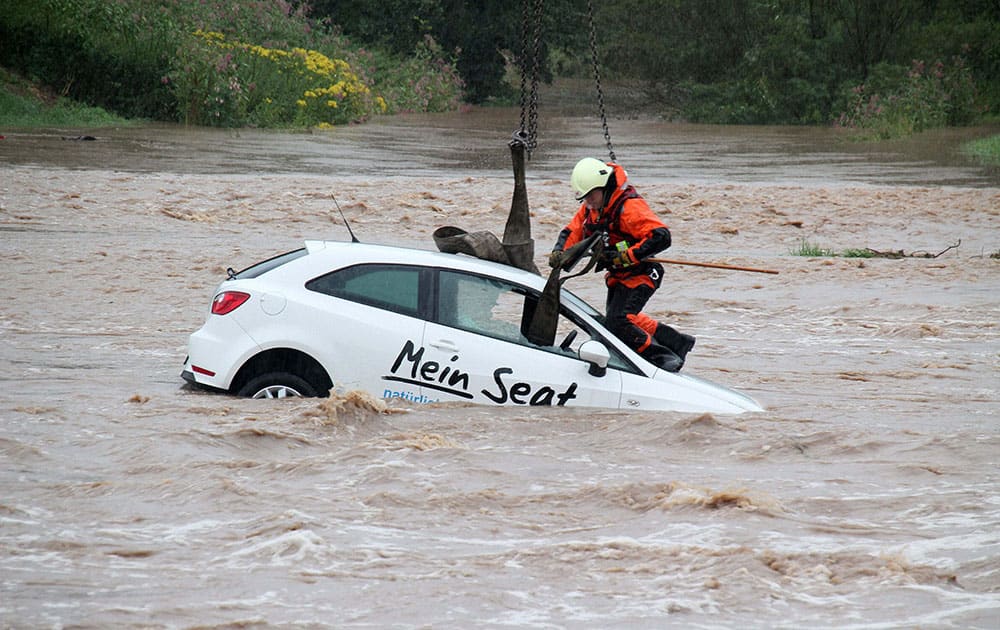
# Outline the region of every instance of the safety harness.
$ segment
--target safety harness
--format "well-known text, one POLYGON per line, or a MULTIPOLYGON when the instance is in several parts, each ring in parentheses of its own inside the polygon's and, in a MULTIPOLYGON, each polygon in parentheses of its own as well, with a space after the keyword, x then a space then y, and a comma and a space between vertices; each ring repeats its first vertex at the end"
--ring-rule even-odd
POLYGON ((612 206, 600 214, 597 221, 586 221, 583 226, 584 232, 584 237, 588 237, 597 231, 601 231, 610 234, 621 234, 620 229, 621 216, 623 211, 624 204, 628 199, 642 198, 632 185, 628 185, 621 195, 617 198, 612 206))

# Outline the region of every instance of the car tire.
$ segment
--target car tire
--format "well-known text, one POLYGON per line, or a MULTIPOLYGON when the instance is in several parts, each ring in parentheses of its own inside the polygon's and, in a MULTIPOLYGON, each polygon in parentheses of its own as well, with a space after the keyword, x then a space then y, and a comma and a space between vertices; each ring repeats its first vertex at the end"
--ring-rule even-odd
POLYGON ((270 372, 258 376, 250 380, 239 390, 238 395, 244 397, 261 399, 266 398, 306 397, 313 397, 317 396, 314 386, 300 376, 286 372, 270 372))

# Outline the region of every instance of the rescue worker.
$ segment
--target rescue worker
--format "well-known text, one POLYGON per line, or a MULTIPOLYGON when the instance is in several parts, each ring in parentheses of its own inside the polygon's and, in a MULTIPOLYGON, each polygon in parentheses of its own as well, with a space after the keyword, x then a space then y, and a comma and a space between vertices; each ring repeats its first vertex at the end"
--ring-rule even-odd
POLYGON ((606 269, 605 281, 607 286, 606 325, 614 334, 649 361, 665 370, 675 372, 680 370, 688 353, 695 344, 695 338, 656 321, 641 311, 662 282, 663 268, 660 264, 644 261, 669 247, 671 240, 669 229, 654 213, 629 182, 625 169, 614 163, 606 163, 593 158, 584 158, 577 163, 572 172, 571 182, 577 200, 583 203, 560 234, 549 257, 549 265, 554 268, 563 265, 565 250, 599 231, 606 233, 602 258, 596 270, 606 269))

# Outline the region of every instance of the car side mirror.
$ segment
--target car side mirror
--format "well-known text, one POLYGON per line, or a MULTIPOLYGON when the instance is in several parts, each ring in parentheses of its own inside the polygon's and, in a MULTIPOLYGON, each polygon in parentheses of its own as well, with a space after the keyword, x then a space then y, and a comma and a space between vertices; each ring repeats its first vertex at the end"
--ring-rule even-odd
POLYGON ((578 354, 581 360, 585 361, 590 364, 589 373, 593 376, 601 377, 605 375, 607 366, 610 359, 610 352, 604 344, 598 341, 592 339, 585 342, 579 347, 578 354))

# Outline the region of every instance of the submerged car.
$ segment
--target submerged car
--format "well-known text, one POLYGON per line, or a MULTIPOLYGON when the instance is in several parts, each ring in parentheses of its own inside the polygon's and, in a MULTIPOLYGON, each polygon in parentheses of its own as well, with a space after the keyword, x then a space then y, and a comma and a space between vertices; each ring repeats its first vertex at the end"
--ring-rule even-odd
POLYGON ((381 399, 401 399, 410 403, 464 402, 491 405, 579 406, 618 409, 732 413, 763 410, 748 396, 697 377, 664 371, 643 359, 604 327, 600 313, 574 294, 562 288, 555 344, 537 345, 526 336, 545 284, 543 277, 517 268, 464 255, 353 242, 307 241, 303 247, 230 274, 218 288, 205 324, 191 335, 182 377, 194 385, 247 397, 326 396, 331 391, 361 390, 381 399))

